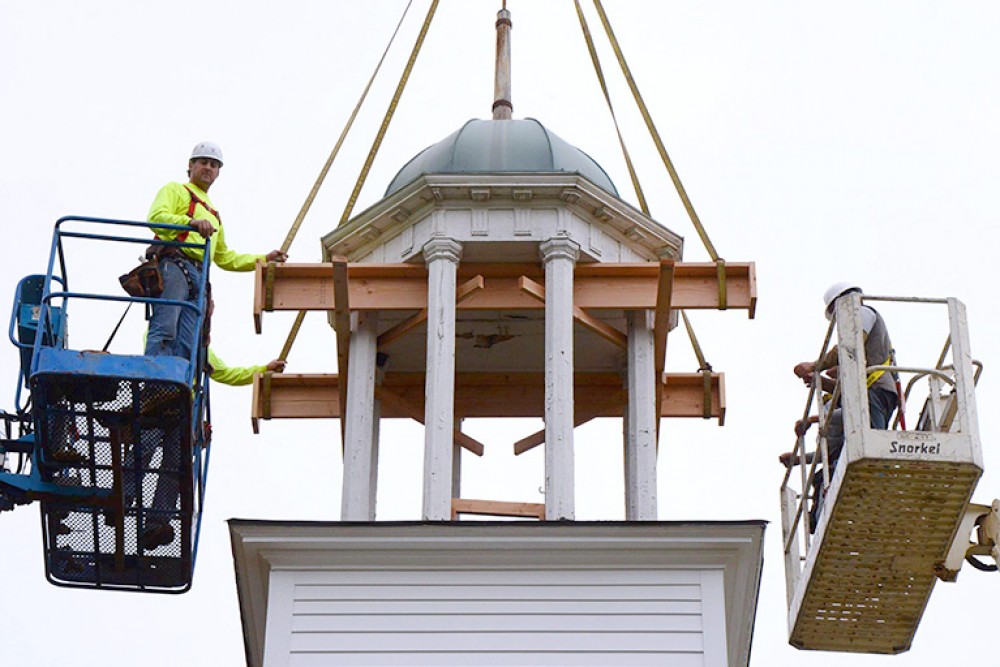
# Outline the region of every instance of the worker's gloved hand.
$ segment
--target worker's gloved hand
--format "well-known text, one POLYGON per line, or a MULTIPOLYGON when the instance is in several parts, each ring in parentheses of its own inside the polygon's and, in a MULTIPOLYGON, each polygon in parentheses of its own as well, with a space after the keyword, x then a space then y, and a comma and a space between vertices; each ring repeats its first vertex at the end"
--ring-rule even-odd
POLYGON ((283 371, 287 363, 285 360, 276 359, 269 362, 266 367, 267 371, 275 372, 279 373, 283 371))
POLYGON ((269 262, 276 262, 281 263, 285 262, 288 258, 288 254, 280 250, 273 250, 266 255, 266 260, 269 262))
POLYGON ((815 372, 816 364, 815 362, 801 362, 794 367, 793 371, 796 376, 802 379, 805 384, 809 385, 812 383, 815 372))
POLYGON ((811 422, 807 420, 797 420, 795 426, 794 431, 797 436, 803 436, 808 430, 811 424, 811 422))
POLYGON ((214 234, 215 229, 209 221, 205 219, 194 219, 188 224, 203 237, 208 238, 214 234))

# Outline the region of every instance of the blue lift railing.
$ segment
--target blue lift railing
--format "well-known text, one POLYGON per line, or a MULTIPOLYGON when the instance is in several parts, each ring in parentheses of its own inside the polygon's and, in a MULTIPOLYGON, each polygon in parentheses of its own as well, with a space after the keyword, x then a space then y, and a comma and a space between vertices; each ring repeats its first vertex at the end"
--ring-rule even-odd
MULTIPOLYGON (((210 451, 208 368, 205 347, 200 344, 206 319, 209 242, 155 241, 158 246, 203 249, 197 302, 72 291, 67 264, 66 240, 151 245, 153 239, 132 232, 189 229, 183 226, 72 216, 56 221, 46 274, 25 277, 18 285, 8 335, 22 358, 13 413, 0 413, 7 435, 0 440, 0 510, 35 501, 40 502, 46 574, 53 584, 76 587, 182 593, 190 588, 197 548, 210 451), (189 358, 112 354, 70 348, 67 335, 71 301, 174 305, 197 313, 196 333, 189 358), (22 402, 22 390, 28 389, 30 397, 22 402), (6 464, 16 457, 16 466, 6 464)), ((118 288, 115 274, 107 277, 109 292, 118 288)))

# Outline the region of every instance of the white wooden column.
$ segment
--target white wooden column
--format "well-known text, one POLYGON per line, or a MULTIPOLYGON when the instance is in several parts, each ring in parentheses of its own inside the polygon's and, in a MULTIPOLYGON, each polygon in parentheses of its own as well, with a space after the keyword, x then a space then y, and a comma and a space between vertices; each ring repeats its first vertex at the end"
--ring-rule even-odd
POLYGON ((627 337, 627 382, 628 400, 624 421, 625 433, 625 474, 626 520, 657 520, 657 422, 653 324, 651 311, 628 311, 626 315, 627 337))
POLYGON ((575 515, 574 475, 574 331, 573 305, 575 264, 579 254, 579 246, 567 238, 553 238, 542 243, 539 247, 545 269, 545 462, 546 468, 545 499, 547 520, 573 519, 575 515))
POLYGON ((355 314, 356 324, 352 328, 349 352, 347 387, 347 408, 344 441, 344 456, 341 519, 345 521, 375 521, 375 498, 377 489, 378 409, 375 399, 378 313, 373 311, 366 311, 355 314))
POLYGON ((456 275, 462 247, 460 243, 450 238, 433 238, 423 246, 423 256, 428 268, 428 300, 425 405, 425 440, 423 514, 424 520, 451 520, 451 511, 454 435, 455 328, 456 298, 456 275))

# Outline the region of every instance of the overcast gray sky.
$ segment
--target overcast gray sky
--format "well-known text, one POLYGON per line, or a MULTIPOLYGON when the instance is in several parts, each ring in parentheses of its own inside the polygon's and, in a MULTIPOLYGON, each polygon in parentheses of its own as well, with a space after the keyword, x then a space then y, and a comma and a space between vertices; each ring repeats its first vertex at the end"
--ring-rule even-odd
MULTIPOLYGON (((727 376, 728 422, 665 422, 660 446, 660 519, 765 519, 770 521, 751 665, 873 665, 887 658, 797 652, 786 644, 784 576, 780 547, 777 453, 792 445, 791 426, 806 397, 790 367, 817 354, 825 329, 821 293, 834 280, 858 281, 870 294, 959 296, 969 307, 973 354, 987 365, 978 393, 987 470, 975 498, 984 503, 1000 495, 996 365, 1000 321, 990 269, 996 265, 1000 92, 1000 6, 988 1, 794 2, 606 0, 605 4, 640 87, 692 199, 723 258, 758 262, 759 302, 756 321, 739 312, 698 312, 692 317, 710 362, 727 376)), ((142 220, 158 187, 182 178, 190 148, 204 138, 221 143, 227 162, 211 195, 225 217, 230 246, 257 253, 279 246, 403 11, 404 0, 162 3, 0 0, 0 184, 8 249, 0 269, 0 286, 11 294, 19 277, 44 270, 54 220, 66 213, 142 220)), ((215 387, 213 410, 216 437, 194 589, 181 597, 61 590, 44 582, 37 508, 0 515, 0 663, 29 665, 243 665, 244 660, 226 518, 338 519, 340 515, 340 433, 334 422, 269 422, 253 437, 249 421, 250 390, 215 387)), ((496 0, 444 0, 356 212, 376 202, 396 170, 416 152, 490 110, 496 0)), ((629 183, 570 0, 508 0, 514 23, 514 117, 533 117, 601 162, 630 202, 629 183)), ((990 659, 1000 577, 965 569, 956 584, 938 585, 910 651, 891 662, 901 667, 990 659)), ((318 237, 335 227, 429 2, 415 0, 407 27, 292 251, 292 261, 319 260, 318 237)), ((540 427, 528 422, 467 422, 469 433, 488 444, 484 459, 464 461, 468 496, 540 502, 542 450, 514 459, 509 444, 540 427)), ((277 355, 291 319, 279 313, 266 318, 263 336, 252 335, 250 276, 217 271, 214 347, 230 363, 262 362, 277 355)), ((620 424, 610 419, 578 428, 578 519, 623 519, 621 470, 620 424)), ((687 238, 685 260, 707 260, 604 48, 602 55, 654 218, 687 238)), ((415 425, 392 421, 383 427, 379 519, 419 519, 421 438, 415 425)), ((944 338, 942 319, 923 321, 889 309, 887 317, 902 362, 933 363, 914 354, 939 347, 944 338)), ((291 355, 290 372, 323 372, 335 369, 334 339, 321 316, 313 316, 291 355)), ((135 258, 92 255, 76 284, 107 292, 135 258)), ((109 315, 72 320, 73 347, 100 347, 112 327, 109 315)), ((667 369, 692 372, 697 366, 682 334, 671 337, 667 369)), ((11 409, 18 361, 13 347, 0 357, 3 406, 11 409)), ((138 353, 143 322, 134 313, 114 345, 120 353, 138 353)))

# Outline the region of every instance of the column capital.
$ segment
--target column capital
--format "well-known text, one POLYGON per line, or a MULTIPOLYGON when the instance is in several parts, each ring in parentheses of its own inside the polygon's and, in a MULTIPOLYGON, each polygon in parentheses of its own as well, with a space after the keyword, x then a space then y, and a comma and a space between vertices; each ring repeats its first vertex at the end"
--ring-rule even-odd
POLYGON ((458 264, 460 260, 462 252, 462 244, 454 239, 449 237, 434 237, 425 243, 422 249, 425 263, 429 263, 439 259, 443 259, 458 264))
POLYGON ((543 262, 558 258, 565 258, 575 262, 579 259, 580 245, 568 238, 557 237, 546 240, 539 245, 539 249, 543 262))

